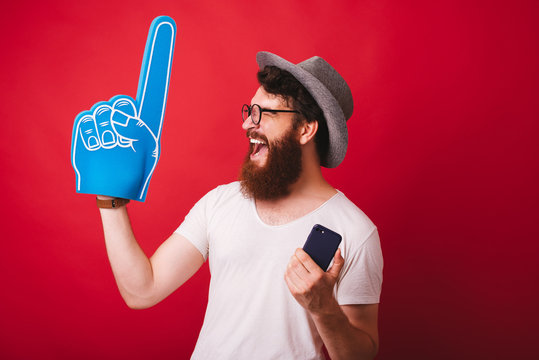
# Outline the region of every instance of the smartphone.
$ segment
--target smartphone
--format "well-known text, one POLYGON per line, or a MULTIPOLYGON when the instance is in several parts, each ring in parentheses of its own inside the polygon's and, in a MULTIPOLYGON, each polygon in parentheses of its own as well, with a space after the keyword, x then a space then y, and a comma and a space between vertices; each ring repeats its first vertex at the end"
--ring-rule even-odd
POLYGON ((341 235, 319 224, 313 225, 313 227, 304 245, 303 250, 309 254, 314 261, 325 271, 326 271, 337 250, 342 239, 341 235))

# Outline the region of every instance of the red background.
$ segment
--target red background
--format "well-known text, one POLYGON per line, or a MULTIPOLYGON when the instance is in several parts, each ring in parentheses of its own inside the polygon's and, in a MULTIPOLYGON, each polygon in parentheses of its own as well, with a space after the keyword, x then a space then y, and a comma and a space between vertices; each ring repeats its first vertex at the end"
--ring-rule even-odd
POLYGON ((316 54, 328 59, 349 82, 357 106, 349 123, 350 141, 347 157, 338 169, 324 171, 329 181, 362 208, 379 227, 385 259, 384 282, 380 311, 381 348, 378 359, 536 359, 539 239, 538 192, 538 3, 534 1, 393 1, 92 1, 87 4, 59 0, 38 2, 15 1, 2 5, 1 105, 0 158, 2 198, 0 269, 0 359, 88 358, 119 359, 186 359, 192 351, 203 319, 209 276, 207 266, 173 295, 152 309, 138 311, 127 309, 118 294, 106 255, 99 216, 92 196, 75 194, 75 175, 70 163, 70 143, 75 114, 119 93, 135 96, 143 50, 152 18, 163 13, 177 20, 178 34, 162 142, 162 156, 151 182, 147 202, 130 204, 130 212, 138 240, 149 255, 172 233, 195 202, 214 186, 235 180, 247 145, 240 121, 240 105, 249 101, 257 87, 255 53, 267 49, 297 63, 316 54))

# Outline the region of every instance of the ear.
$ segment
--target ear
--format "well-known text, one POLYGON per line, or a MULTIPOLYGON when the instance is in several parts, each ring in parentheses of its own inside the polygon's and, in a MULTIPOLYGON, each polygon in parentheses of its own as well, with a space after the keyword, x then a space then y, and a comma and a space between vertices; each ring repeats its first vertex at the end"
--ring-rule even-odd
POLYGON ((318 121, 314 121, 310 122, 304 121, 304 123, 300 126, 299 131, 299 140, 301 145, 305 145, 306 144, 313 139, 318 129, 318 121))

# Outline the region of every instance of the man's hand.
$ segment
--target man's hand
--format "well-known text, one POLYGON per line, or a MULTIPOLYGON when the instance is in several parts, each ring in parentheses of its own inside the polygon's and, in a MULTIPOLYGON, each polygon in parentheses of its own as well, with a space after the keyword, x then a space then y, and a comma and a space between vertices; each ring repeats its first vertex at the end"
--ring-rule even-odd
POLYGON ((376 355, 378 346, 377 317, 378 304, 365 305, 351 305, 339 306, 333 294, 333 290, 338 277, 344 264, 344 260, 338 248, 332 266, 326 273, 316 264, 306 252, 298 248, 290 261, 285 274, 285 279, 292 294, 299 304, 309 312, 322 339, 332 359, 372 359, 376 355))
POLYGON ((320 268, 304 250, 297 248, 289 263, 285 275, 285 279, 292 294, 301 306, 313 314, 320 314, 331 311, 338 305, 333 295, 333 290, 338 277, 344 263, 344 261, 339 248, 335 254, 333 264, 329 270, 325 272, 320 268))
POLYGON ((90 110, 79 113, 75 120, 72 138, 72 164, 76 174, 76 186, 77 192, 112 196, 144 201, 146 196, 149 182, 157 163, 160 153, 160 139, 168 89, 176 29, 175 23, 171 18, 162 16, 155 19, 151 25, 145 51, 136 100, 126 96, 115 96, 107 102, 98 102, 90 110))

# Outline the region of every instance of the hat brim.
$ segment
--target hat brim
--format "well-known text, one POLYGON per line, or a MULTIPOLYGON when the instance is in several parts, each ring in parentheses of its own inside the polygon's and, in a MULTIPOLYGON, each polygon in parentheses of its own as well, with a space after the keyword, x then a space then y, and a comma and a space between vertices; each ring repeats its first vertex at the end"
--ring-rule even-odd
POLYGON ((322 166, 329 168, 337 167, 343 160, 346 154, 348 141, 348 134, 345 117, 341 108, 338 102, 328 89, 313 75, 299 66, 288 61, 272 53, 263 51, 257 53, 256 59, 260 69, 264 69, 265 66, 275 66, 292 74, 309 92, 323 111, 327 124, 329 136, 329 143, 328 150, 325 157, 320 160, 322 166))

